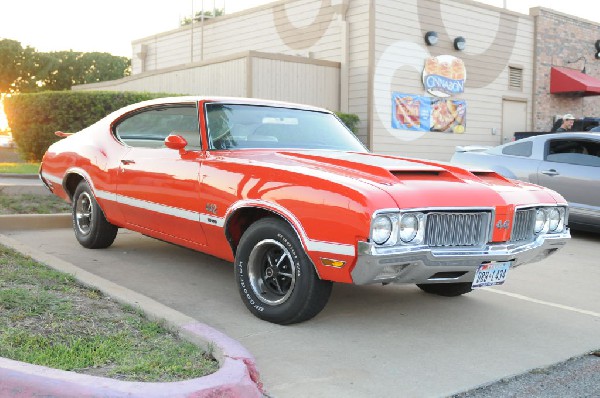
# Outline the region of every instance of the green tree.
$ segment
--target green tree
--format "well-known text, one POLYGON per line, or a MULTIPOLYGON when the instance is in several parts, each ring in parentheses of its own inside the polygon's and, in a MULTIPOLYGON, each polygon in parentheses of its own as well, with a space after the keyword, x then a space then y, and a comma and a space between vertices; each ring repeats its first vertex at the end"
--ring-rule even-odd
MULTIPOLYGON (((202 20, 202 14, 204 14, 204 19, 208 19, 221 16, 224 15, 224 9, 214 9, 214 14, 213 16, 213 11, 204 11, 204 13, 201 12, 203 11, 196 12, 195 15, 194 21, 198 22, 202 20)), ((192 20, 191 16, 189 17, 184 17, 181 21, 180 19, 180 24, 181 26, 185 26, 191 24, 192 20)))
POLYGON ((74 85, 93 83, 121 78, 130 74, 130 60, 125 57, 119 57, 106 53, 94 52, 88 53, 69 51, 62 51, 60 52, 38 53, 36 62, 38 74, 36 77, 36 85, 39 89, 55 91, 60 90, 68 90, 74 85))
POLYGON ((14 84, 20 77, 22 75, 23 65, 25 61, 26 52, 23 48, 20 42, 8 39, 2 39, 0 42, 0 93, 6 93, 14 91, 14 84))
POLYGON ((87 53, 71 51, 47 52, 37 52, 32 47, 23 48, 19 42, 12 40, 5 39, 0 41, 0 92, 35 92, 49 90, 68 90, 74 85, 119 79, 130 74, 131 62, 127 57, 114 56, 108 53, 94 52, 87 53))

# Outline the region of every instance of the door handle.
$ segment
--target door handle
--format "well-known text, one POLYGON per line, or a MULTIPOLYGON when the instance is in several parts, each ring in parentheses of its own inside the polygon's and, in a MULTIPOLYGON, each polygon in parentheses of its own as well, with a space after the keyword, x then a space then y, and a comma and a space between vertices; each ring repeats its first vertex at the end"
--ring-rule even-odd
POLYGON ((549 169, 551 170, 546 170, 540 172, 548 176, 555 176, 561 174, 554 169, 549 169))
POLYGON ((134 160, 122 159, 121 162, 124 165, 135 164, 135 161, 134 160))

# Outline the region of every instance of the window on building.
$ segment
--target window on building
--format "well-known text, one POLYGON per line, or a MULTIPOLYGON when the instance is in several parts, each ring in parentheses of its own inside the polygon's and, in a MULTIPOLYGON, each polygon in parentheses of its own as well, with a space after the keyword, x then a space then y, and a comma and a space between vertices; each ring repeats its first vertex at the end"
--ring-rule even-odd
POLYGON ((523 69, 521 68, 509 66, 509 89, 514 90, 522 91, 523 85, 523 69))

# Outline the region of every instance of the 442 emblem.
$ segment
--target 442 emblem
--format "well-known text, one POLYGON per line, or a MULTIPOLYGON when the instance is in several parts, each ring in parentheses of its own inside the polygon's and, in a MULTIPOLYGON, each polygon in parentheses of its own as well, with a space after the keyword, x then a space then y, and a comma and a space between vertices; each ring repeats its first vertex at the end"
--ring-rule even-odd
POLYGON ((499 229, 508 229, 510 225, 510 223, 507 219, 506 221, 499 220, 496 224, 496 228, 499 229))

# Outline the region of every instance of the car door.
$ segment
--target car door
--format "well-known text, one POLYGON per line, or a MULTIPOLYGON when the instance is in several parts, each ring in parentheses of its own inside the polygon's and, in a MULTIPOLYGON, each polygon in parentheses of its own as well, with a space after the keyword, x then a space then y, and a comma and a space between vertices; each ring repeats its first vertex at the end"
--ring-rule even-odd
POLYGON ((145 231, 152 235, 158 233, 167 240, 171 237, 197 244, 204 245, 206 240, 200 221, 200 203, 198 199, 200 187, 199 176, 202 154, 200 150, 200 137, 197 108, 195 104, 153 106, 140 110, 119 121, 114 127, 115 137, 130 148, 120 160, 116 187, 117 201, 127 224, 134 229, 145 231), (172 133, 184 136, 188 141, 188 146, 182 151, 166 148, 163 140, 172 133))
POLYGON ((600 141, 571 138, 550 140, 546 145, 544 159, 538 167, 538 183, 561 193, 570 204, 571 219, 576 222, 582 217, 591 217, 600 219, 600 141))

